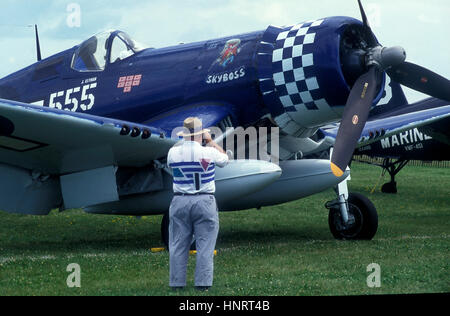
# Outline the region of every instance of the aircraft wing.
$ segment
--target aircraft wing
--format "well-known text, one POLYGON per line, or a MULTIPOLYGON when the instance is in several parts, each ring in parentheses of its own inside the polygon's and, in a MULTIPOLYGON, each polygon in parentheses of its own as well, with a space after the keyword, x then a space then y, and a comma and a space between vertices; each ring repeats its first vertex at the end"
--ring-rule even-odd
POLYGON ((141 167, 147 165, 153 160, 165 157, 176 141, 165 137, 161 129, 118 120, 42 107, 0 99, 0 164, 11 165, 43 174, 52 175, 59 175, 101 168, 107 166, 141 167), (132 137, 132 130, 126 135, 121 135, 121 130, 125 127, 139 129, 139 135, 132 137), (146 138, 141 135, 144 130, 151 131, 151 136, 146 138))
MULTIPOLYGON (((170 186, 160 164, 151 162, 166 157, 169 150, 178 140, 165 137, 163 129, 153 126, 141 125, 114 119, 59 110, 0 99, 0 210, 15 213, 45 215, 55 208, 64 209, 80 208, 122 201, 127 197, 143 193, 160 194, 159 205, 164 205, 170 191, 164 189, 170 186)), ((247 171, 252 175, 257 175, 255 184, 248 188, 260 187, 267 180, 273 181, 280 176, 282 170, 269 163, 253 166, 240 164, 228 170, 225 176, 235 173, 245 176, 247 171)), ((211 122, 218 120, 228 112, 210 111, 211 122)), ((187 111, 175 117, 167 116, 175 124, 187 111)))
MULTIPOLYGON (((362 147, 388 137, 415 128, 421 128, 425 126, 429 126, 438 122, 450 121, 450 105, 399 115, 371 121, 368 121, 363 131, 360 139, 359 139, 357 147, 362 147)), ((335 139, 338 131, 338 127, 335 128, 323 130, 326 138, 335 139)))

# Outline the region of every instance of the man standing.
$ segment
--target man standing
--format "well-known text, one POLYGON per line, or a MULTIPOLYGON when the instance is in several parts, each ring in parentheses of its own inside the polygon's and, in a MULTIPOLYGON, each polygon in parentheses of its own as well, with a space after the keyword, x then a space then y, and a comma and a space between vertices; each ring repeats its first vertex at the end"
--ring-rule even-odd
POLYGON ((184 141, 174 146, 168 153, 168 166, 172 169, 174 197, 170 206, 169 213, 170 222, 169 227, 170 280, 170 287, 174 289, 186 287, 186 273, 190 246, 194 234, 196 239, 197 259, 195 274, 195 287, 200 290, 208 290, 213 284, 214 251, 219 229, 219 223, 217 205, 214 195, 215 191, 215 166, 224 167, 228 162, 228 157, 224 150, 213 141, 208 130, 204 130, 200 119, 191 117, 184 121, 185 132, 181 132, 177 135, 184 137, 184 141), (201 147, 204 139, 207 147, 201 147))

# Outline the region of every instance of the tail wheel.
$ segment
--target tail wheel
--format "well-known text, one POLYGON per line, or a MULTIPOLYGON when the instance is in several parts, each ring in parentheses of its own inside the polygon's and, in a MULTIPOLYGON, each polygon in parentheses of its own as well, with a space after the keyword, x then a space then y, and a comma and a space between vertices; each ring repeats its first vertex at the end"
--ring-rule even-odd
POLYGON ((381 191, 384 193, 396 194, 397 192, 397 186, 395 181, 387 183, 382 186, 381 191))
POLYGON ((348 223, 344 224, 341 215, 340 209, 336 207, 330 209, 329 216, 329 226, 331 232, 336 239, 347 240, 372 240, 376 233, 378 228, 378 215, 375 207, 371 201, 366 197, 357 193, 349 193, 348 204, 349 209, 348 213, 349 217, 348 223))

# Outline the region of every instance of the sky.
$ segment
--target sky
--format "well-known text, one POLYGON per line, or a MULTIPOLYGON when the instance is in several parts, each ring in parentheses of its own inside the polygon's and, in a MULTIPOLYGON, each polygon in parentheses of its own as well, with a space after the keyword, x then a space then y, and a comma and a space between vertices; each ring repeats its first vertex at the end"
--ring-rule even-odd
MULTIPOLYGON (((134 39, 151 47, 156 48, 266 29, 270 25, 293 25, 304 21, 331 16, 348 16, 360 19, 359 7, 356 0, 182 0, 126 0, 0 0, 0 78, 36 62, 36 54, 33 25, 38 24, 42 54, 44 58, 77 45, 92 35, 107 29, 119 29, 125 31, 134 39)), ((450 65, 449 61, 450 43, 449 37, 450 25, 450 0, 362 0, 373 30, 381 44, 385 46, 403 46, 407 53, 407 60, 425 67, 450 79, 450 65)), ((423 94, 404 88, 410 102, 426 98, 423 94)))

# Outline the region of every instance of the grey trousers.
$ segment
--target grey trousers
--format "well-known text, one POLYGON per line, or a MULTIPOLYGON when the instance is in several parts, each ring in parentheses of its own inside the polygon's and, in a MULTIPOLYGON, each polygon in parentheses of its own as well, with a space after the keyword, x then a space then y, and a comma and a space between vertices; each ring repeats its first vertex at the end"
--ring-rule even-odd
POLYGON ((199 195, 197 196, 175 196, 172 201, 169 211, 170 222, 169 227, 170 287, 182 287, 186 286, 186 276, 189 252, 193 237, 195 235, 197 251, 197 259, 195 273, 195 286, 212 286, 213 282, 214 261, 214 251, 219 229, 219 219, 216 201, 214 195, 199 195))

